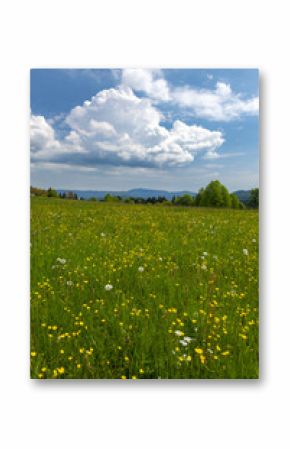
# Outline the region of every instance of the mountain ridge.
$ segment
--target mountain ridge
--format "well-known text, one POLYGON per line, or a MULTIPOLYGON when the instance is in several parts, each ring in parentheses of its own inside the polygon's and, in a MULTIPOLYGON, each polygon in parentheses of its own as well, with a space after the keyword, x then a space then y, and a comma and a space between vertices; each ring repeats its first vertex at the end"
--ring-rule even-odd
MULTIPOLYGON (((87 199, 94 197, 100 200, 104 198, 108 194, 115 196, 119 196, 123 198, 130 198, 128 197, 148 199, 150 197, 164 197, 168 200, 171 200, 173 196, 178 197, 187 194, 191 195, 194 197, 198 194, 195 192, 185 190, 179 191, 170 191, 159 189, 134 188, 125 191, 109 190, 89 190, 67 189, 56 189, 57 193, 75 192, 78 196, 78 198, 82 198, 87 199)), ((236 190, 238 191, 231 192, 236 194, 241 201, 248 201, 250 196, 250 190, 236 190)))

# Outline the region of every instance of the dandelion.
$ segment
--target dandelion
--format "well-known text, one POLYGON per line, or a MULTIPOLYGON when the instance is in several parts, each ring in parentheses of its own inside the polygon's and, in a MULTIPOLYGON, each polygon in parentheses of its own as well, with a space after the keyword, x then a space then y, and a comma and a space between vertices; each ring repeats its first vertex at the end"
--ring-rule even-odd
POLYGON ((31 357, 35 357, 37 354, 37 353, 33 351, 32 353, 31 351, 31 357))
POLYGON ((207 358, 203 355, 200 355, 200 360, 202 364, 204 364, 206 359, 207 358))
POLYGON ((243 254, 246 256, 250 255, 249 254, 248 249, 244 248, 243 250, 243 254))
POLYGON ((138 266, 138 271, 140 272, 144 272, 144 267, 140 266, 139 268, 138 266))
POLYGON ((142 368, 140 368, 139 371, 140 374, 144 374, 144 369, 142 368))
POLYGON ((124 375, 122 375, 121 378, 123 380, 127 379, 128 378, 124 375))
POLYGON ((106 284, 104 288, 105 288, 106 291, 111 291, 113 289, 113 285, 109 284, 106 284))
POLYGON ((200 355, 201 354, 203 354, 203 349, 201 348, 195 348, 195 352, 200 355))
POLYGON ((244 339, 242 340, 247 340, 248 336, 247 338, 247 335, 239 333, 241 334, 239 334, 240 338, 244 339))

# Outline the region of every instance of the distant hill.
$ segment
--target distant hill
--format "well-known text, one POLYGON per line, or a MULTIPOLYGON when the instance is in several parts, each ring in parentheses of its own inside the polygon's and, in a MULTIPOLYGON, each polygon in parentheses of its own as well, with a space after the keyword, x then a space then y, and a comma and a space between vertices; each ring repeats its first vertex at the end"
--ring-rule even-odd
MULTIPOLYGON (((164 197, 169 200, 171 200, 173 196, 177 197, 181 196, 185 194, 189 194, 195 197, 197 192, 185 191, 172 191, 163 190, 140 188, 136 188, 125 191, 120 191, 106 190, 102 191, 88 190, 83 190, 57 189, 57 193, 73 192, 77 194, 79 199, 81 197, 87 199, 94 197, 100 200, 104 198, 106 194, 110 194, 114 196, 119 196, 123 198, 128 198, 128 197, 148 199, 150 197, 164 197)), ((250 190, 239 190, 234 192, 241 201, 246 202, 250 199, 250 190)))
POLYGON ((150 197, 157 197, 159 196, 164 197, 169 200, 171 200, 173 196, 177 197, 181 196, 185 194, 189 194, 196 197, 196 193, 188 191, 183 191, 171 192, 164 190, 160 190, 141 188, 137 188, 126 191, 110 191, 112 190, 100 191, 87 190, 85 191, 79 190, 61 189, 57 189, 57 193, 73 192, 77 194, 78 198, 82 197, 86 199, 93 197, 99 199, 103 199, 106 194, 110 194, 114 196, 119 196, 123 198, 133 197, 134 198, 141 198, 146 199, 150 197))
POLYGON ((250 190, 239 190, 232 193, 235 193, 237 197, 238 197, 240 201, 245 202, 245 203, 249 201, 250 197, 250 190))

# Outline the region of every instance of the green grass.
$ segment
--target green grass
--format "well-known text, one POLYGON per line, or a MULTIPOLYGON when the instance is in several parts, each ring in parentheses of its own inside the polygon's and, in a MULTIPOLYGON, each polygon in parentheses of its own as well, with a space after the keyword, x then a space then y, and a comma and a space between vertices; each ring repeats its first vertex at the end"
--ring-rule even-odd
POLYGON ((31 211, 31 378, 40 378, 187 378, 258 378, 258 212, 246 211, 96 203, 42 198, 32 198, 31 211), (114 287, 109 291, 104 288, 109 283, 114 287))

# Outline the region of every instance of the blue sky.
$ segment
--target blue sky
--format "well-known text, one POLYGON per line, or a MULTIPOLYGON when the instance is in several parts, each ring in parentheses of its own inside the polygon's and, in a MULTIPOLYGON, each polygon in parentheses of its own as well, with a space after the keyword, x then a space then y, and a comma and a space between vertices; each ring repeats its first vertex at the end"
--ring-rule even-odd
POLYGON ((89 190, 125 190, 138 187, 196 191, 214 179, 219 179, 231 190, 252 188, 258 185, 259 135, 258 97, 259 79, 258 71, 253 69, 85 69, 32 69, 31 74, 31 184, 35 186, 89 190))

